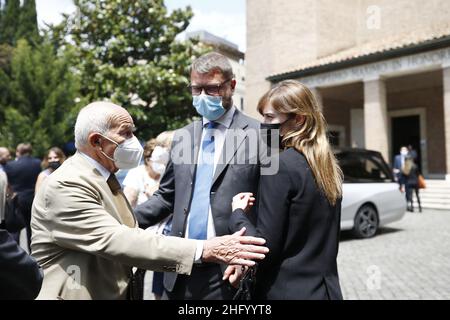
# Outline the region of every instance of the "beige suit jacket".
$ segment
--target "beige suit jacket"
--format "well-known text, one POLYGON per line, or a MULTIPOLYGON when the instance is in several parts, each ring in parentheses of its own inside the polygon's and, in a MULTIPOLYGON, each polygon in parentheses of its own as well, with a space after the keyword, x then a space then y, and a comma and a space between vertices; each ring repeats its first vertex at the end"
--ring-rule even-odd
POLYGON ((196 242, 193 240, 155 235, 138 228, 134 215, 130 221, 134 221, 134 226, 125 226, 123 216, 132 212, 118 212, 114 197, 105 179, 95 167, 78 152, 44 181, 35 198, 33 204, 31 225, 32 229, 32 254, 44 270, 44 280, 38 299, 125 299, 132 266, 159 271, 170 271, 182 274, 190 274, 195 256, 196 242))

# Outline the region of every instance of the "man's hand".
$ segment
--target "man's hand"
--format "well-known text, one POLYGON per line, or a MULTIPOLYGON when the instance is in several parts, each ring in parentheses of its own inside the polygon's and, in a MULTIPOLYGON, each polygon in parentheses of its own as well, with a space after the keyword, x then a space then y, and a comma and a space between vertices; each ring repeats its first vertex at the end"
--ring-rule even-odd
POLYGON ((232 206, 232 211, 234 211, 237 209, 242 209, 246 214, 249 210, 254 204, 255 198, 253 197, 253 193, 252 193, 246 192, 248 193, 240 193, 233 197, 232 206))
POLYGON ((248 267, 239 266, 233 265, 229 265, 231 266, 228 266, 224 273, 223 279, 224 281, 228 279, 230 283, 233 287, 238 288, 240 280, 242 279, 246 271, 247 271, 248 267))
POLYGON ((266 247, 262 246, 266 242, 265 239, 261 238, 247 236, 243 236, 246 230, 245 227, 239 231, 231 235, 216 237, 205 241, 203 247, 202 262, 223 263, 233 265, 252 266, 256 264, 253 260, 261 260, 265 258, 265 254, 270 250, 266 247))

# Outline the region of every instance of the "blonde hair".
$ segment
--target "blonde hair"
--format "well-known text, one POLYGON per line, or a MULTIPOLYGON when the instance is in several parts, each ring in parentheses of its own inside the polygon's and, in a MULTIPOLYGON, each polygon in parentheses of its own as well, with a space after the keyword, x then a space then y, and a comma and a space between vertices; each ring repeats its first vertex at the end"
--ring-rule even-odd
POLYGON ((408 156, 405 160, 403 169, 402 170, 403 174, 409 176, 413 168, 414 164, 414 160, 412 158, 408 158, 408 156))
POLYGON ((326 131, 326 122, 315 98, 311 91, 304 85, 297 81, 291 80, 286 80, 277 84, 262 97, 258 104, 258 109, 259 113, 263 114, 263 110, 269 103, 277 112, 291 116, 301 115, 305 117, 304 122, 300 124, 293 130, 283 135, 282 144, 283 148, 293 147, 304 155, 312 171, 315 180, 319 188, 328 200, 330 204, 335 205, 337 201, 342 195, 342 187, 343 175, 328 141, 326 131))
POLYGON ((157 145, 165 148, 170 149, 174 135, 174 131, 165 131, 161 133, 156 137, 156 143, 157 145))
POLYGON ((144 149, 143 155, 144 159, 149 158, 150 158, 154 150, 157 145, 157 143, 156 139, 153 138, 149 140, 145 143, 143 150, 144 149))

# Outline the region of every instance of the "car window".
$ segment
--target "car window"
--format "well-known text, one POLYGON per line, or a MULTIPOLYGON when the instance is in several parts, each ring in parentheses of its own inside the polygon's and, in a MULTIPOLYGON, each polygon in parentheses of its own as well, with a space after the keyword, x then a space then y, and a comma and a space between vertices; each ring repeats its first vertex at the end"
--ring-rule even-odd
POLYGON ((344 153, 337 154, 338 161, 344 174, 344 181, 351 183, 387 182, 392 182, 388 169, 382 159, 371 154, 357 153, 344 153))

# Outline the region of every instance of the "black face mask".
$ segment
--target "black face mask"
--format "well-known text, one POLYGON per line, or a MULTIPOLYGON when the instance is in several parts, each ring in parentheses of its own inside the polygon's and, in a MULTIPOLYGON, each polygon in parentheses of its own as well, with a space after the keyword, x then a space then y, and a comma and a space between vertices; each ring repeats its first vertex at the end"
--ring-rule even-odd
POLYGON ((282 137, 280 133, 281 129, 281 126, 285 124, 286 122, 290 120, 290 118, 288 118, 288 119, 281 123, 262 123, 260 124, 260 128, 261 130, 265 130, 267 132, 267 136, 266 137, 262 136, 264 142, 266 142, 268 147, 270 148, 272 143, 270 142, 275 141, 276 141, 276 138, 279 142, 279 148, 282 149, 282 137), (274 135, 278 135, 275 138, 274 135))
MULTIPOLYGON (((268 124, 270 123, 261 123, 260 126, 260 130, 262 142, 267 146, 268 150, 270 150, 273 146, 274 148, 277 141, 278 143, 278 149, 281 149, 281 142, 282 138, 280 134, 280 128, 282 124, 280 123, 268 124)), ((269 154, 271 154, 270 151, 269 154)))
POLYGON ((50 168, 54 170, 58 169, 60 167, 61 163, 58 161, 51 161, 53 162, 48 162, 48 168, 50 168))

